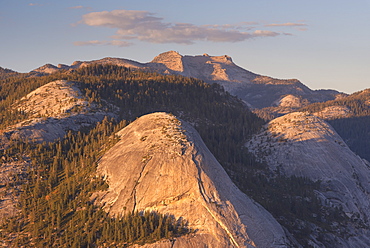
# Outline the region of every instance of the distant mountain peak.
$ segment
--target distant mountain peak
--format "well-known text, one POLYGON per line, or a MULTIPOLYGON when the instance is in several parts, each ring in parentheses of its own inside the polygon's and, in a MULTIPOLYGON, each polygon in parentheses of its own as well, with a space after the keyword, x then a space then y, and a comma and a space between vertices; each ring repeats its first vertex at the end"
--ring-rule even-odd
POLYGON ((164 52, 160 54, 157 56, 155 57, 162 56, 178 56, 182 57, 182 56, 179 52, 171 50, 170 51, 164 52))
MULTIPOLYGON (((43 74, 50 74, 62 69, 74 69, 87 66, 91 64, 113 64, 119 66, 124 66, 131 69, 138 69, 154 71, 164 74, 173 74, 196 78, 211 84, 217 83, 223 86, 225 90, 243 100, 246 104, 252 108, 258 109, 270 107, 283 96, 290 95, 299 98, 308 103, 320 102, 335 99, 340 93, 336 91, 313 91, 296 79, 282 80, 256 74, 236 65, 230 55, 212 56, 206 53, 199 55, 181 55, 179 52, 171 50, 158 55, 151 61, 147 63, 142 63, 128 59, 107 57, 102 59, 90 61, 75 61, 70 67, 63 65, 58 66, 58 67, 48 64, 33 71, 43 74)), ((285 108, 284 113, 293 111, 294 109, 285 108)), ((283 113, 275 109, 274 111, 279 115, 283 113)))
POLYGON ((49 63, 46 64, 34 70, 33 71, 33 72, 37 72, 42 73, 49 74, 59 71, 60 68, 57 67, 49 63))
POLYGON ((184 68, 182 60, 183 56, 178 53, 179 52, 173 51, 169 51, 160 54, 154 58, 151 62, 152 63, 156 63, 163 64, 169 69, 176 72, 183 72, 184 70, 184 68))
POLYGON ((207 56, 210 57, 212 61, 217 62, 230 64, 234 64, 232 58, 230 56, 226 55, 221 55, 223 56, 207 56))

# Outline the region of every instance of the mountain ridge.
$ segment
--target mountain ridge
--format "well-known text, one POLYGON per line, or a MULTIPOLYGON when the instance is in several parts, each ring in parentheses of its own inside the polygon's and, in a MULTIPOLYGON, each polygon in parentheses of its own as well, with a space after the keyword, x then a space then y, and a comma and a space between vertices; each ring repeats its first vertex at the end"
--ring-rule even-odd
MULTIPOLYGON (((89 130, 106 115, 132 119, 153 111, 169 111, 193 124, 197 129, 234 181, 240 187, 273 213, 275 217, 291 232, 301 245, 313 245, 319 247, 366 245, 368 205, 366 199, 368 164, 352 153, 345 144, 325 122, 305 114, 289 114, 285 116, 290 122, 278 118, 270 123, 274 130, 269 133, 255 135, 250 148, 252 152, 259 151, 258 158, 268 162, 270 170, 259 164, 241 148, 245 138, 262 125, 262 121, 250 112, 236 97, 232 97, 214 82, 222 82, 232 90, 234 85, 245 85, 244 89, 255 102, 264 101, 267 107, 274 98, 271 108, 277 108, 277 115, 297 109, 303 105, 314 106, 304 97, 312 91, 297 80, 279 80, 250 73, 255 81, 237 82, 230 71, 238 69, 229 56, 183 56, 176 52, 161 55, 147 64, 116 58, 107 58, 94 62, 75 62, 73 68, 66 65, 48 65, 30 74, 32 78, 11 79, 2 81, 10 88, 24 87, 18 91, 11 91, 8 101, 1 106, 9 120, 18 121, 19 113, 25 114, 24 119, 6 131, 1 143, 14 142, 10 150, 0 148, 5 155, 0 157, 6 164, 0 178, 8 178, 6 170, 9 168, 20 177, 26 174, 38 163, 44 165, 43 178, 47 175, 53 159, 46 161, 36 157, 32 161, 17 150, 29 145, 26 140, 32 137, 31 142, 36 141, 35 148, 52 147, 51 143, 67 134, 68 141, 75 150, 79 154, 79 147, 73 143, 75 138, 82 137, 78 130, 89 130), (295 204, 307 203, 306 212, 304 218, 293 212, 295 204), (199 68, 209 83, 180 75, 194 75, 199 68), (272 204, 277 200, 290 202, 278 206, 287 206, 286 210, 274 212, 272 204), (330 174, 323 178, 314 169, 313 163, 330 174), (326 208, 315 202, 312 192, 316 192, 326 208), (316 188, 320 179, 327 190, 316 188), (299 174, 292 169, 293 165, 302 167, 299 174), (336 177, 341 179, 346 189, 341 191, 341 186, 336 177), (301 191, 283 192, 297 186, 301 191), (43 77, 49 69, 59 71, 43 77), (261 194, 261 198, 252 194, 252 189, 261 194), (331 216, 316 212, 321 211, 330 211, 331 216), (59 78, 68 80, 61 82, 53 80, 59 78), (15 108, 15 112, 5 112, 10 108, 15 108), (19 99, 17 103, 11 103, 11 99, 19 99), (320 166, 320 159, 328 163, 320 166), (49 79, 53 79, 49 84, 44 84, 49 79), (328 164, 337 164, 332 169, 328 164), (340 171, 344 177, 336 176, 340 171), (286 133, 289 128, 294 134, 286 133), (316 134, 316 138, 306 138, 316 134), (284 173, 288 177, 279 177, 284 173), (298 93, 284 94, 293 91, 298 93), (292 180, 288 175, 295 176, 292 180)), ((185 143, 177 147, 176 139, 171 141, 172 133, 165 129, 163 135, 168 152, 174 149, 169 159, 175 159, 177 155, 186 157, 184 147, 195 150, 185 143)), ((223 182, 230 181, 223 176, 219 179, 211 173, 204 173, 210 179, 204 180, 195 173, 195 177, 189 181, 206 181, 218 186, 202 187, 209 189, 224 188, 223 182)), ((127 207, 134 209, 152 196, 136 197, 142 183, 130 181, 134 188, 135 200, 126 200, 127 207)), ((136 148, 133 153, 143 153, 137 161, 138 167, 154 162, 152 151, 136 148)), ((214 200, 204 203, 209 209, 232 205, 221 201, 219 196, 207 193, 207 197, 197 197, 214 200)), ((348 109, 329 109, 334 116, 341 111, 346 114, 351 110, 367 113, 365 107, 362 111, 354 102, 348 109)), ((227 245, 234 244, 226 230, 217 222, 216 232, 227 236, 227 245)), ((164 198, 163 208, 183 198, 177 195, 164 198)), ((178 239, 176 245, 194 245, 195 239, 191 235, 186 239, 178 239)), ((369 105, 368 90, 358 93, 364 101, 361 107, 369 105)), ((150 140, 138 131, 135 143, 142 144, 150 140)), ((139 181, 145 178, 146 172, 154 174, 145 166, 138 177, 139 181)), ((48 185, 49 194, 39 199, 43 200, 57 193, 48 185)), ((227 193, 236 186, 228 186, 221 195, 232 195, 236 193, 227 193)), ((247 233, 240 238, 255 241, 251 234, 247 233)), ((164 152, 155 161, 164 161, 168 154, 164 152)), ((216 162, 208 152, 203 152, 208 159, 203 160, 216 162)), ((0 188, 1 193, 10 186, 3 184, 0 188)), ((171 247, 174 242, 167 240, 164 246, 171 247)), ((5 100, 7 92, 3 88, 1 96, 5 100)), ((154 121, 150 121, 142 126, 150 127, 154 121)), ((211 210, 220 220, 227 215, 221 216, 211 210)), ((194 162, 195 155, 189 158, 190 164, 194 162)), ((347 101, 345 97, 333 102, 347 101)), ((181 132, 175 135, 181 141, 181 132)), ((36 173, 36 179, 43 183, 40 177, 36 173)), ((206 239, 213 244, 215 238, 206 239)), ((59 180, 64 180, 63 170, 59 180)), ((70 164, 78 167, 78 161, 70 164)), ((62 218, 68 222, 68 214, 62 218)), ((127 149, 136 145, 127 144, 127 149)), ((134 180, 128 175, 125 180, 134 180)), ((1 204, 9 202, 7 197, 1 204)), ((232 217, 239 224, 240 219, 232 217)), ((252 106, 249 102, 244 101, 246 105, 252 106)), ((163 187, 166 181, 156 188, 163 187)), ((151 164, 158 167, 161 163, 151 164)), ((157 243, 153 247, 162 246, 157 243)), ((108 142, 104 147, 110 147, 108 142)), ((105 203, 108 209, 109 201, 105 203)))
MULTIPOLYGON (((46 74, 61 70, 71 70, 89 65, 94 63, 101 64, 113 64, 126 67, 132 69, 155 71, 165 74, 177 74, 188 77, 193 77, 204 81, 208 83, 217 83, 223 86, 227 91, 243 100, 249 106, 256 109, 261 109, 271 107, 273 103, 283 96, 290 94, 306 99, 310 103, 332 100, 341 95, 346 94, 331 90, 312 90, 298 80, 294 79, 282 80, 256 74, 240 67, 233 62, 231 57, 227 55, 219 56, 211 56, 207 54, 193 56, 189 55, 184 56, 175 51, 169 51, 157 55, 152 61, 145 63, 135 61, 121 58, 111 58, 109 57, 97 60, 87 61, 74 61, 71 66, 62 65, 58 67, 48 64, 32 71, 46 74)), ((280 109, 276 108, 272 111, 277 115, 281 115, 280 109)), ((266 111, 271 112, 267 108, 266 111)))

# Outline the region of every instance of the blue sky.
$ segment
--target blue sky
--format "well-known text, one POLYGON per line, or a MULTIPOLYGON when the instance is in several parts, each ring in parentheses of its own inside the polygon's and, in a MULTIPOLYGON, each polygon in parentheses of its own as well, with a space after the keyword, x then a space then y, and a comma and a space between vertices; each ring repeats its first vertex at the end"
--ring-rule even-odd
POLYGON ((22 72, 26 72, 48 63, 56 65, 60 63, 69 65, 77 60, 90 60, 111 57, 127 58, 142 62, 149 62, 158 54, 172 49, 184 55, 196 55, 206 53, 210 55, 229 55, 237 65, 256 73, 282 79, 295 78, 313 89, 335 89, 348 93, 370 88, 370 0, 323 0, 319 1, 279 0, 229 0, 189 0, 185 1, 169 0, 144 1, 106 0, 102 1, 86 0, 74 0, 52 1, 0 0, 0 31, 1 36, 0 57, 0 66, 22 72))

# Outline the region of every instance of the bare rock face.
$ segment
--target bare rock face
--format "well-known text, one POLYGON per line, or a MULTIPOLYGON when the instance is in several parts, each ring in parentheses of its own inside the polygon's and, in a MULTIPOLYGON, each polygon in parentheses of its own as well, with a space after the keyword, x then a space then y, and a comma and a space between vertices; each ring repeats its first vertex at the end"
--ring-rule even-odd
POLYGON ((209 83, 218 83, 224 86, 225 89, 229 91, 233 91, 240 87, 244 83, 250 84, 252 80, 256 78, 258 75, 248 71, 234 64, 230 56, 225 55, 221 56, 210 56, 206 54, 194 56, 183 56, 178 53, 173 51, 169 51, 161 54, 154 58, 147 66, 151 67, 155 64, 159 64, 163 65, 168 69, 166 73, 179 74, 185 76, 197 78, 205 81, 209 83))
POLYGON ((85 98, 75 83, 62 80, 58 80, 47 84, 38 88, 30 93, 19 101, 13 107, 21 111, 30 115, 30 118, 26 120, 9 127, 5 130, 1 130, 0 135, 0 149, 5 147, 9 140, 27 140, 41 143, 45 141, 50 142, 62 137, 70 130, 77 131, 83 127, 92 125, 102 120, 107 115, 113 116, 113 114, 101 110, 93 103, 89 103, 85 98))
POLYGON ((51 64, 46 64, 32 71, 33 72, 44 74, 49 74, 59 71, 59 68, 51 64))
POLYGON ((290 176, 292 175, 306 177, 314 181, 321 180, 322 189, 317 193, 324 203, 330 206, 341 208, 352 221, 361 223, 366 229, 356 230, 357 234, 347 240, 344 239, 341 247, 367 247, 370 243, 369 233, 370 203, 370 165, 352 152, 341 138, 328 123, 315 116, 300 112, 295 112, 275 119, 266 125, 264 129, 259 134, 252 138, 250 142, 245 145, 259 158, 266 161, 272 170, 277 170, 286 175, 290 176))
POLYGON ((302 99, 293 95, 288 95, 281 97, 279 100, 274 103, 274 105, 282 107, 295 108, 300 108, 303 106, 302 99))
POLYGON ((118 133, 120 141, 107 152, 100 160, 98 170, 106 179, 110 189, 101 196, 101 203, 111 215, 118 215, 130 211, 154 211, 172 215, 176 218, 182 218, 188 221, 189 228, 196 230, 194 234, 145 246, 148 247, 287 247, 289 243, 282 228, 268 212, 241 192, 232 182, 221 166, 207 148, 196 131, 188 124, 179 120, 171 115, 163 113, 155 113, 141 117, 118 133))
POLYGON ((278 100, 274 101, 271 105, 271 107, 265 107, 261 109, 254 109, 253 112, 259 116, 259 117, 267 120, 271 120, 280 116, 296 111, 301 108, 308 105, 309 101, 301 96, 291 95, 293 94, 290 94, 286 95, 282 95, 278 100))
MULTIPOLYGON (((196 78, 211 84, 216 83, 221 85, 231 94, 240 98, 249 106, 256 109, 267 108, 272 107, 274 103, 286 95, 290 95, 308 101, 309 103, 322 102, 335 99, 339 95, 345 95, 333 90, 312 90, 296 79, 282 80, 256 74, 240 67, 234 63, 231 57, 227 55, 217 56, 211 56, 207 54, 193 56, 189 55, 182 55, 175 51, 170 51, 159 54, 151 62, 143 63, 121 58, 104 58, 99 60, 87 61, 76 61, 70 66, 57 67, 50 65, 46 65, 33 71, 35 72, 46 74, 54 72, 63 69, 73 69, 83 67, 92 64, 114 64, 120 66, 124 66, 133 69, 140 69, 159 72, 165 74, 173 74, 196 78)), ((279 115, 283 113, 295 111, 294 108, 286 106, 281 113, 279 109, 265 109, 266 112, 272 112, 279 115)))
POLYGON ((0 157, 0 225, 5 220, 10 217, 14 216, 20 212, 20 210, 17 206, 19 203, 18 195, 21 190, 21 187, 17 185, 13 186, 12 185, 15 180, 15 175, 21 177, 26 173, 26 169, 30 166, 30 160, 26 157, 21 156, 19 157, 12 157, 5 154, 0 157))
POLYGON ((45 116, 56 116, 62 114, 70 113, 73 108, 86 111, 88 103, 84 98, 79 88, 75 86, 73 82, 69 82, 65 80, 57 80, 59 81, 54 81, 42 86, 28 94, 27 96, 22 98, 18 105, 18 109, 27 113, 31 113, 32 117, 45 116))
MULTIPOLYGON (((217 83, 223 86, 225 90, 243 100, 249 106, 260 109, 273 106, 275 102, 280 100, 283 96, 290 95, 296 98, 300 98, 304 101, 311 102, 320 102, 334 99, 340 94, 336 91, 324 90, 313 91, 299 81, 294 79, 288 80, 281 80, 259 75, 237 66, 229 55, 217 56, 210 56, 207 54, 192 56, 187 55, 183 56, 176 52, 171 51, 160 54, 151 62, 146 64, 147 67, 152 67, 159 64, 163 65, 167 68, 166 73, 179 74, 184 76, 197 78, 209 83, 217 83)), ((296 106, 285 106, 284 112, 289 108, 292 110, 296 106)))
POLYGON ((171 70, 175 72, 180 72, 181 74, 184 70, 184 69, 182 61, 183 56, 181 55, 177 52, 173 51, 168 51, 170 52, 167 52, 160 54, 154 58, 154 59, 150 62, 155 64, 156 63, 165 65, 167 69, 171 70))
MULTIPOLYGON (((71 82, 59 80, 47 84, 33 91, 16 103, 13 107, 30 115, 30 118, 0 131, 0 151, 4 154, 3 150, 7 150, 12 140, 36 142, 36 143, 51 142, 64 137, 69 130, 77 131, 84 127, 93 125, 98 122, 104 119, 105 116, 113 114, 99 110, 93 103, 89 104, 82 94, 78 87, 71 82)), ((9 217, 14 215, 19 212, 16 207, 18 200, 16 192, 20 190, 20 186, 11 186, 10 182, 13 175, 21 176, 30 165, 30 161, 26 158, 10 157, 6 155, 0 155, 0 219, 9 217)))

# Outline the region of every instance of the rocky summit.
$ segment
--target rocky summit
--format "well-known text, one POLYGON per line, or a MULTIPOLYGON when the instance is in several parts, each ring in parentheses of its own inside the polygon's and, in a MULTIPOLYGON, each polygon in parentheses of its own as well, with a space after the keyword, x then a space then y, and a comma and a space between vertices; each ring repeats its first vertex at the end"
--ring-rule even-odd
POLYGON ((39 143, 45 142, 50 142, 62 137, 70 130, 78 131, 83 127, 90 126, 100 121, 107 115, 113 116, 112 114, 97 108, 95 103, 88 103, 78 87, 75 83, 64 80, 57 80, 44 85, 31 92, 14 104, 13 107, 29 118, 23 121, 11 126, 4 130, 0 130, 0 147, 6 146, 9 140, 24 140, 35 141, 39 143))
POLYGON ((104 155, 99 162, 98 171, 105 177, 109 187, 108 191, 100 193, 100 204, 113 216, 135 211, 154 211, 183 218, 194 233, 166 242, 162 242, 147 246, 155 247, 289 247, 289 242, 282 228, 267 211, 240 191, 232 182, 224 170, 207 148, 198 134, 190 125, 169 114, 161 113, 155 113, 141 117, 118 133, 120 141, 108 151, 104 155))
MULTIPOLYGON (((276 102, 290 94, 294 98, 300 98, 301 102, 298 107, 302 107, 309 103, 327 101, 343 95, 336 91, 332 90, 312 90, 296 79, 282 80, 256 74, 240 67, 234 63, 231 57, 227 55, 219 56, 211 56, 207 54, 192 56, 186 55, 184 56, 174 51, 170 51, 161 54, 154 58, 147 66, 152 67, 159 64, 165 66, 165 73, 174 74, 179 74, 184 76, 197 78, 209 83, 217 83, 223 86, 225 90, 241 99, 250 107, 259 109, 274 106, 276 102)), ((285 99, 282 110, 275 108, 274 111, 278 114, 288 108, 287 99, 285 99)), ((292 110, 297 108, 296 99, 293 103, 288 107, 292 110)))
POLYGON ((76 61, 70 66, 60 66, 58 67, 48 64, 33 71, 37 72, 47 74, 57 70, 68 69, 72 70, 78 68, 87 66, 91 64, 113 64, 130 68, 135 69, 154 71, 165 74, 173 74, 196 78, 204 81, 208 83, 217 83, 223 86, 225 90, 243 100, 249 106, 256 109, 274 107, 274 109, 266 109, 265 111, 279 115, 283 113, 287 113, 287 104, 290 111, 297 109, 297 101, 294 99, 294 103, 288 104, 286 98, 281 109, 275 103, 290 94, 293 98, 301 98, 299 107, 302 107, 310 103, 327 101, 335 99, 340 96, 345 95, 334 90, 312 90, 298 80, 295 79, 283 80, 257 74, 240 67, 234 63, 231 57, 227 55, 217 56, 211 56, 207 54, 191 56, 192 55, 182 55, 175 51, 169 51, 160 54, 151 61, 147 63, 143 63, 121 58, 107 58, 91 61, 76 61))
POLYGON ((316 116, 301 112, 295 112, 275 119, 268 123, 261 132, 253 137, 246 145, 261 161, 266 161, 272 170, 288 176, 297 176, 306 177, 312 180, 321 182, 321 189, 316 192, 324 204, 343 210, 352 224, 349 224, 351 231, 347 230, 347 234, 352 233, 347 237, 337 237, 337 245, 341 247, 366 247, 370 246, 369 232, 361 227, 369 227, 370 209, 370 164, 353 153, 330 125, 316 116))

